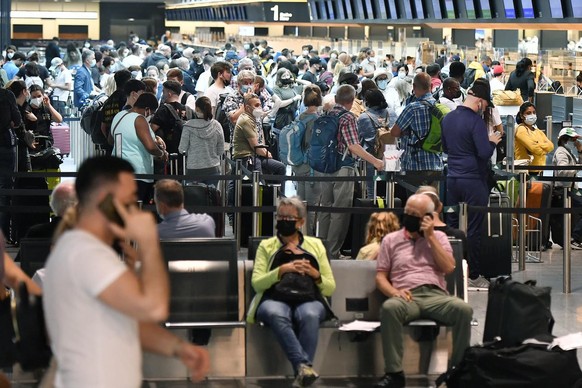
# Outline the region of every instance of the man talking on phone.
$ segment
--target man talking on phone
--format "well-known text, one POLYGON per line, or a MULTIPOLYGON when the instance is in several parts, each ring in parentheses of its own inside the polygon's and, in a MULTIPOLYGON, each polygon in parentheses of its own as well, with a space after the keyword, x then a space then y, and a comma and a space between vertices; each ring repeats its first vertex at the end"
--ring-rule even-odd
POLYGON ((89 158, 80 166, 75 184, 78 201, 77 221, 74 228, 62 234, 57 241, 47 261, 43 302, 51 345, 58 367, 56 378, 56 387, 100 387, 139 388, 142 383, 142 349, 180 359, 190 370, 193 381, 203 379, 209 367, 209 358, 206 350, 177 337, 159 326, 169 315, 169 282, 166 267, 161 255, 156 223, 151 213, 139 210, 137 206, 137 187, 131 164, 123 159, 107 156, 89 158), (139 268, 122 262, 111 246, 118 241, 129 263, 139 262, 139 268), (133 241, 138 248, 133 248, 127 241, 133 241))
POLYGON ((416 194, 409 197, 405 207, 401 230, 388 234, 382 241, 377 261, 376 283, 379 290, 388 298, 383 304, 380 311, 381 330, 385 368, 385 375, 373 387, 405 387, 405 378, 402 365, 403 349, 403 325, 417 319, 432 319, 453 329, 453 351, 450 365, 456 365, 461 361, 465 349, 469 346, 471 330, 472 308, 461 299, 447 294, 445 276, 455 270, 455 262, 450 244, 444 232, 434 230, 433 212, 434 204, 428 196, 421 194, 416 194))

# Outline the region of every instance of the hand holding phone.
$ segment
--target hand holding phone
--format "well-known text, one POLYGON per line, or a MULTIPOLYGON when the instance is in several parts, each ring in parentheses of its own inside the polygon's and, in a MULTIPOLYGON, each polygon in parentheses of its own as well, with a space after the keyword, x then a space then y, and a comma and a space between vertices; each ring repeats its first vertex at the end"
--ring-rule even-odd
POLYGON ((121 227, 125 227, 125 223, 117 210, 113 201, 113 193, 108 193, 104 200, 99 203, 98 207, 108 220, 112 222, 121 227))

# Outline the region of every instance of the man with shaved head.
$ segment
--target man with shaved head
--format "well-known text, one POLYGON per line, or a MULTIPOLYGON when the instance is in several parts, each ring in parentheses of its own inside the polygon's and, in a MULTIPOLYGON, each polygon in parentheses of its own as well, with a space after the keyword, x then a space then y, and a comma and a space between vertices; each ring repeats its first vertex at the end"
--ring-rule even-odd
POLYGON ((432 319, 444 325, 453 327, 453 350, 451 358, 451 365, 457 365, 462 360, 464 351, 470 344, 472 308, 460 298, 449 295, 446 289, 445 275, 455 270, 455 260, 452 254, 452 248, 444 232, 434 230, 434 203, 428 196, 421 194, 413 194, 406 203, 402 224, 403 228, 384 237, 377 260, 376 284, 378 288, 387 298, 380 310, 381 330, 385 368, 385 376, 373 386, 396 388, 405 387, 405 378, 402 365, 403 349, 403 325, 417 319, 432 319))

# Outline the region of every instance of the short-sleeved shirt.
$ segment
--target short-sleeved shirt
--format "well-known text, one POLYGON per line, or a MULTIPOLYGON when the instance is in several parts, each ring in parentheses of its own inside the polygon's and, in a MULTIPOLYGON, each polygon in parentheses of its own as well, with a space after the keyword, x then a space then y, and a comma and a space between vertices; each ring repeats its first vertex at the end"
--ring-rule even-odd
POLYGON ((125 105, 126 101, 126 97, 121 90, 116 90, 105 102, 103 106, 102 111, 103 116, 102 123, 107 125, 111 131, 111 124, 115 115, 121 111, 125 105))
MULTIPOLYGON (((223 106, 223 110, 229 118, 232 113, 240 108, 244 103, 244 97, 238 90, 229 94, 225 99, 223 106)), ((231 130, 231 139, 224 139, 231 142, 234 141, 235 124, 234 126, 231 120, 230 122, 231 130)), ((259 144, 264 144, 264 137, 262 131, 257 131, 258 140, 259 144)), ((260 128, 262 124, 259 119, 254 119, 256 128, 260 128)), ((265 110, 265 107, 262 108, 265 110)))
MULTIPOLYGON (((377 261, 377 272, 387 272, 391 283, 396 289, 413 289, 423 285, 434 285, 446 291, 446 286, 445 275, 438 267, 434 259, 430 245, 426 239, 419 237, 415 240, 411 239, 410 235, 403 228, 398 231, 393 232, 384 237, 382 241, 377 261)), ((452 254, 452 248, 446 234, 440 231, 433 231, 439 242, 448 253, 452 254)))
MULTIPOLYGON (((254 117, 245 112, 239 116, 233 134, 233 158, 244 158, 253 155, 254 151, 247 140, 253 138, 258 138, 258 133, 262 131, 257 131, 256 121, 254 117)), ((258 144, 261 144, 260 140, 258 144)))
POLYGON ((348 146, 354 144, 359 144, 359 138, 357 128, 357 121, 356 117, 353 113, 346 110, 343 106, 336 104, 328 114, 331 115, 341 115, 339 119, 338 142, 338 151, 342 156, 348 146))
POLYGON ((128 270, 113 249, 88 232, 78 229, 64 233, 54 247, 48 259, 43 284, 43 304, 52 349, 58 365, 56 381, 58 387, 140 387, 142 378, 141 351, 137 321, 125 314, 111 307, 99 299, 99 295, 124 274, 128 270))
POLYGON ((212 217, 207 214, 190 214, 186 209, 180 209, 182 210, 167 214, 162 222, 158 226, 158 231, 160 239, 169 238, 192 238, 215 237, 215 223, 212 217))
POLYGON ((429 130, 431 119, 429 107, 419 101, 426 101, 431 104, 436 103, 430 92, 423 96, 409 103, 404 109, 396 121, 396 123, 402 131, 401 140, 401 146, 404 152, 401 158, 401 166, 404 171, 442 171, 443 167, 442 160, 438 154, 425 151, 419 147, 415 147, 415 143, 421 138, 425 137, 429 130))

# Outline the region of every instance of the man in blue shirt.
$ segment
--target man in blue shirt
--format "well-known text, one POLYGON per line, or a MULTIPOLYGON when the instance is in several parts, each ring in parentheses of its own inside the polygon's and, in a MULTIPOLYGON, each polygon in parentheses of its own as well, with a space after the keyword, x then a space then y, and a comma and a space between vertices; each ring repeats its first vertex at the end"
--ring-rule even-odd
POLYGON ((94 52, 87 49, 82 52, 82 61, 83 65, 76 72, 74 80, 74 104, 77 108, 81 108, 87 99, 93 91, 93 82, 91 74, 91 68, 96 64, 94 52))
POLYGON ((22 66, 26 59, 25 55, 21 52, 15 52, 12 57, 12 58, 7 61, 3 66, 3 68, 6 72, 8 81, 13 80, 15 76, 18 72, 21 66, 22 66))
POLYGON ((215 237, 215 223, 212 217, 207 214, 190 214, 184 207, 184 192, 182 186, 178 181, 170 179, 163 179, 155 183, 154 199, 157 211, 163 221, 158 226, 159 239, 171 238, 215 237))
MULTIPOLYGON (((401 157, 401 169, 406 172, 404 180, 408 183, 417 187, 423 185, 438 185, 439 180, 442 175, 443 165, 440 154, 425 151, 419 145, 419 140, 426 136, 430 128, 431 118, 429 104, 434 105, 435 101, 431 93, 431 77, 425 72, 415 75, 413 82, 413 96, 404 109, 391 130, 392 136, 401 138, 400 143, 401 149, 405 151, 401 157)), ((415 191, 407 189, 407 193, 401 195, 407 197, 415 191)))
MULTIPOLYGON (((477 79, 469 90, 465 102, 447 115, 442 122, 442 137, 443 149, 448 155, 447 194, 447 205, 456 205, 461 202, 476 206, 487 206, 490 192, 487 182, 487 172, 489 160, 501 138, 500 132, 493 132, 490 136, 482 114, 488 107, 492 107, 489 81, 485 79, 477 79)), ((469 268, 469 286, 481 288, 488 287, 488 282, 480 274, 479 255, 481 230, 484 216, 483 212, 470 212, 469 216, 467 233, 469 268)), ((449 212, 448 218, 450 225, 454 228, 458 228, 458 214, 449 212)))

